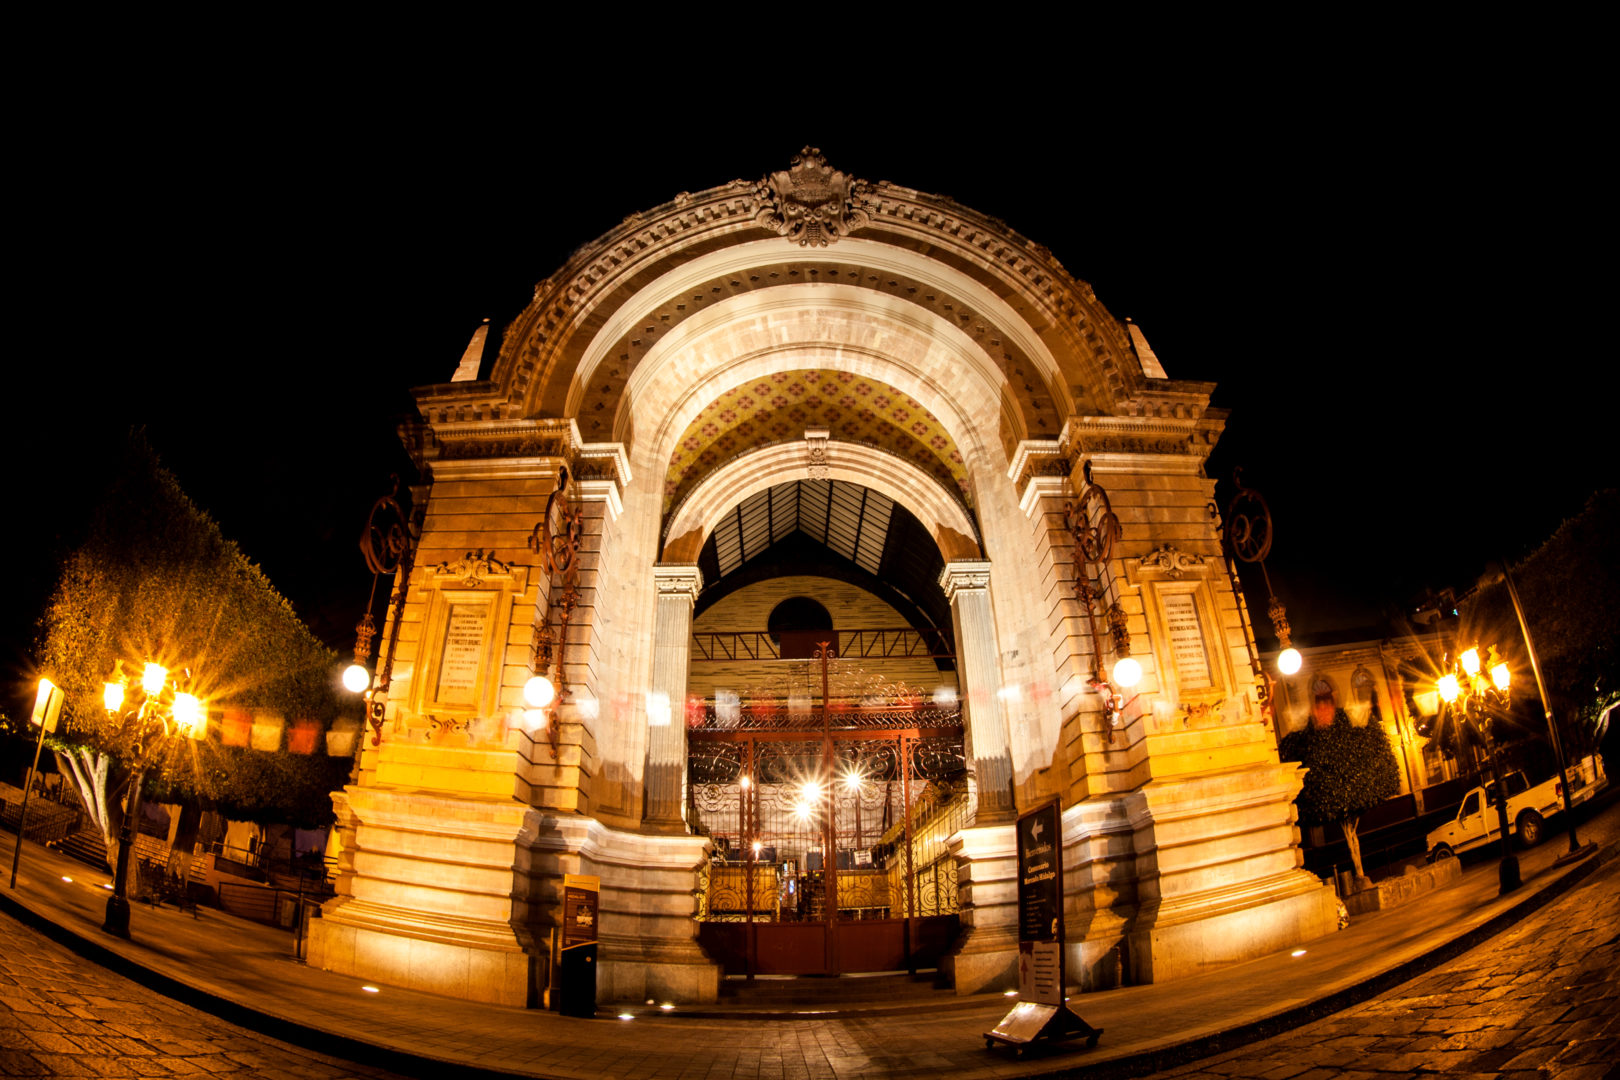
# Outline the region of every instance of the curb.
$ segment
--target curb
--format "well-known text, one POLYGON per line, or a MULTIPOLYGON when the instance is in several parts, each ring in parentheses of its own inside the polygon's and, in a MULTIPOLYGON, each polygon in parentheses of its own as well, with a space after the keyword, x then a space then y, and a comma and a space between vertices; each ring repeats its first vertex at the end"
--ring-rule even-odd
POLYGON ((1609 847, 1598 847, 1582 863, 1474 929, 1402 964, 1327 996, 1264 1019, 1171 1046, 1089 1064, 1073 1064, 1046 1071, 1021 1074, 1033 1080, 1068 1080, 1074 1078, 1105 1080, 1140 1076, 1177 1067, 1233 1050, 1325 1018, 1411 980, 1488 941, 1594 874, 1610 857, 1609 847))
MULTIPOLYGON (((1596 872, 1611 856, 1610 846, 1604 844, 1575 867, 1468 932, 1388 970, 1326 996, 1266 1018, 1176 1044, 1094 1063, 1071 1063, 1047 1070, 1030 1071, 1017 1074, 1032 1078, 1105 1080, 1138 1076, 1176 1067, 1230 1051, 1316 1021, 1362 1002, 1425 973, 1487 941, 1559 897, 1596 872)), ((0 890, 0 910, 84 958, 167 997, 257 1033, 344 1060, 421 1078, 462 1077, 475 1080, 543 1075, 486 1068, 387 1047, 282 1018, 197 988, 144 966, 62 926, 0 890)), ((700 1010, 680 1014, 692 1019, 769 1019, 795 1021, 846 1019, 938 1011, 933 1005, 870 1010, 821 1010, 794 1014, 700 1010)), ((965 997, 962 1009, 984 1004, 965 997)))

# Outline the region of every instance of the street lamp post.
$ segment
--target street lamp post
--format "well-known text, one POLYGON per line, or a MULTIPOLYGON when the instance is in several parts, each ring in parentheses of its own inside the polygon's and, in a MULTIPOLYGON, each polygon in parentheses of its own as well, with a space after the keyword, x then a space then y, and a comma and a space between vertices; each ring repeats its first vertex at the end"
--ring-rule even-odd
POLYGON ((131 770, 125 816, 121 825, 113 894, 107 902, 103 931, 129 939, 128 872, 136 825, 141 811, 141 795, 146 771, 155 763, 171 737, 178 735, 199 740, 206 734, 206 712, 201 702, 190 691, 190 671, 172 678, 170 672, 159 663, 146 662, 139 676, 124 672, 122 660, 117 662, 112 679, 104 684, 103 706, 110 717, 118 719, 130 744, 129 762, 131 770))
POLYGON ((1570 777, 1559 731, 1521 601, 1508 564, 1505 559, 1501 564, 1505 584, 1521 630, 1549 730, 1550 739, 1560 777, 1569 847, 1565 859, 1572 861, 1584 854, 1578 841, 1571 799, 1570 777))
POLYGON ((1452 661, 1452 670, 1437 681, 1436 689, 1443 702, 1476 731, 1483 734, 1491 759, 1501 840, 1501 858, 1499 864, 1499 894, 1504 895, 1518 888, 1521 882, 1518 862, 1511 849, 1507 808, 1506 778, 1501 768, 1494 726, 1509 706, 1511 674, 1507 665, 1498 658, 1495 647, 1488 649, 1488 661, 1482 664, 1478 649, 1470 648, 1452 661))

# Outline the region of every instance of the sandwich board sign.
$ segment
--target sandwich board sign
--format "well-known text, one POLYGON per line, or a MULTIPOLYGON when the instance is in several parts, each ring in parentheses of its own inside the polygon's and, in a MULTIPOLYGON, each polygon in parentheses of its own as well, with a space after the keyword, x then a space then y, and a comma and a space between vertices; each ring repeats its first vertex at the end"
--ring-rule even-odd
POLYGON ((1103 1029, 1093 1028, 1067 1006, 1065 996, 1066 978, 1064 946, 1061 818, 1060 805, 1055 799, 1020 816, 1016 822, 1019 943, 1019 1002, 985 1038, 988 1048, 1000 1043, 1013 1046, 1016 1054, 1033 1042, 1086 1037, 1088 1050, 1096 1045, 1103 1029))

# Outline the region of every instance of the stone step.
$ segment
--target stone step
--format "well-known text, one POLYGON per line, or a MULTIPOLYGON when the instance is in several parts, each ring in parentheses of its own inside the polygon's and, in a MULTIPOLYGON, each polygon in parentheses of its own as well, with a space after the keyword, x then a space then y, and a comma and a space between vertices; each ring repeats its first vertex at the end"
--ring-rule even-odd
POLYGON ((720 1001, 724 1005, 787 1006, 799 1005, 816 1006, 872 1002, 918 1003, 943 997, 955 997, 954 991, 940 986, 938 975, 935 971, 921 971, 917 974, 893 973, 873 975, 758 977, 751 982, 741 977, 728 977, 721 982, 720 1001))

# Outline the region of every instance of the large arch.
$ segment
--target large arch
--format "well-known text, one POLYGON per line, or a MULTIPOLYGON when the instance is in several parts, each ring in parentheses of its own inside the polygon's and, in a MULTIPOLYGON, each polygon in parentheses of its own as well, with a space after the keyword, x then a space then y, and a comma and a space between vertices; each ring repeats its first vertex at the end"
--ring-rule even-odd
POLYGON ((713 1000, 718 978, 692 935, 693 871, 707 859, 707 841, 683 820, 684 725, 672 724, 669 702, 681 695, 701 570, 691 559, 716 514, 772 481, 809 475, 805 442, 758 439, 730 464, 713 455, 683 475, 685 502, 665 502, 675 445, 704 409, 744 383, 794 371, 850 372, 908 396, 949 436, 965 502, 889 454, 841 441, 826 447, 826 475, 870 485, 914 509, 948 560, 941 582, 962 647, 975 759, 1001 807, 949 840, 971 906, 950 969, 959 991, 1006 980, 1016 967, 1015 845, 998 815, 1058 800, 1066 878, 1071 957, 1095 980, 1116 956, 1112 979, 1160 980, 1287 947, 1334 928, 1332 894, 1299 868, 1292 806, 1300 771, 1279 761, 1248 667, 1245 623, 1225 579, 1205 460, 1224 424, 1205 383, 1171 382, 1142 339, 1040 247, 997 221, 936 195, 846 176, 808 147, 787 170, 690 194, 628 217, 545 280, 506 333, 488 379, 457 367, 456 381, 415 390, 421 420, 404 433, 423 475, 416 563, 382 639, 398 654, 382 727, 337 801, 348 859, 337 899, 312 931, 311 963, 519 1005, 545 963, 563 873, 599 874, 603 891, 600 976, 607 996, 713 1000), (1122 535, 1107 559, 1077 561, 1066 519, 1083 488, 1106 484, 1122 535), (564 575, 536 525, 562 491, 582 547, 564 575), (543 662, 564 682, 564 700, 536 727, 522 707, 524 683, 543 662), (1146 672, 1130 698, 1090 680, 1126 648, 1146 672), (394 867, 425 868, 424 882, 402 886, 394 867), (444 982, 477 969, 487 985, 444 982), (1000 731, 1000 748, 978 746, 977 735, 1000 731))

